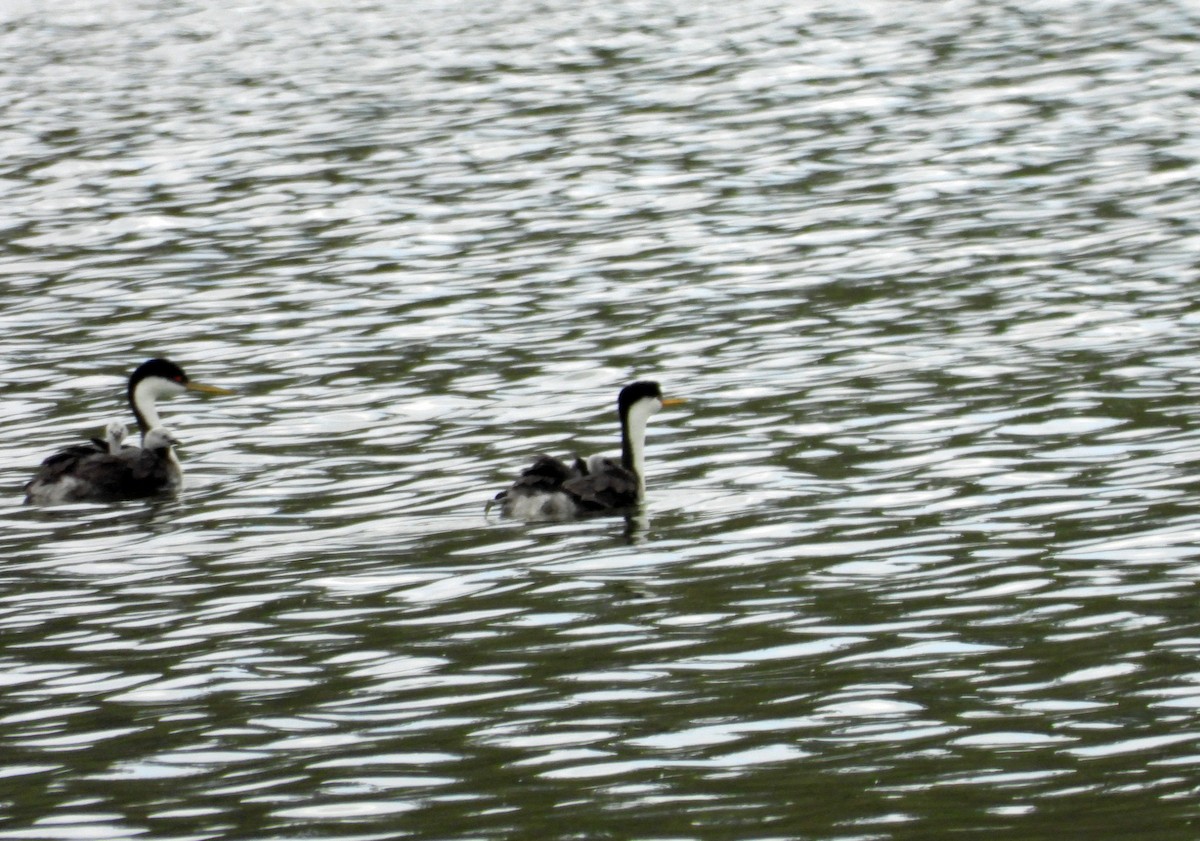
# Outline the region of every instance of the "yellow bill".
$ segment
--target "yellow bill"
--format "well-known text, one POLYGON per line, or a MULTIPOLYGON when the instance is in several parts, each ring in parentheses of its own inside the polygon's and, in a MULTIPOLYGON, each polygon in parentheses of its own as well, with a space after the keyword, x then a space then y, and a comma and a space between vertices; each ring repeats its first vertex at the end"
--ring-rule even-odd
POLYGON ((190 381, 186 385, 187 390, 210 394, 221 395, 231 395, 235 393, 234 391, 218 387, 190 381))

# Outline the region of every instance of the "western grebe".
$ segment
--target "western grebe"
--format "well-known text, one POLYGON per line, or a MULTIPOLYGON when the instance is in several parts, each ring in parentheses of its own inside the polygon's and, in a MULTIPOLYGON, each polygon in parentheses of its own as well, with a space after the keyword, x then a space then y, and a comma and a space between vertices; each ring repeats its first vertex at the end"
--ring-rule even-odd
POLYGON ((106 502, 149 496, 178 489, 181 482, 181 468, 170 445, 175 439, 162 429, 157 409, 157 399, 173 396, 188 390, 213 394, 232 394, 228 390, 192 382, 178 365, 164 359, 151 359, 139 366, 130 377, 127 392, 128 399, 142 434, 142 447, 122 446, 125 435, 125 426, 115 421, 107 426, 105 440, 69 447, 47 458, 31 481, 25 486, 26 502, 45 503, 88 501, 106 502))
POLYGON ((664 399, 658 382, 637 381, 622 389, 617 400, 621 431, 622 451, 620 460, 593 455, 586 462, 578 457, 570 464, 543 454, 506 490, 499 493, 488 505, 500 504, 505 516, 534 520, 564 520, 579 517, 621 512, 633 508, 643 499, 645 490, 645 470, 644 449, 647 420, 664 406, 682 403, 680 399, 664 399))

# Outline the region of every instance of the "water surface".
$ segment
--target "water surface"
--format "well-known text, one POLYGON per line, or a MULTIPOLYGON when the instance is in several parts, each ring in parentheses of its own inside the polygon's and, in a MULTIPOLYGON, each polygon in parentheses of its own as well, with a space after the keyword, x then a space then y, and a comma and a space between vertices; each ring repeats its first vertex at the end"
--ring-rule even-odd
POLYGON ((415 838, 898 839, 967 836, 1195 838, 1200 704, 1196 402, 1200 311, 1194 291, 1200 17, 1178 3, 735 4, 348 4, 113 0, 0 10, 2 180, 0 484, 0 839, 415 838), (162 412, 182 441, 188 488, 179 500, 111 506, 24 507, 20 488, 44 455, 122 415, 123 378, 143 358, 161 353, 237 397, 177 397, 162 412), (648 502, 641 518, 532 526, 484 516, 483 504, 537 453, 615 450, 615 392, 640 376, 689 401, 651 421, 648 502))

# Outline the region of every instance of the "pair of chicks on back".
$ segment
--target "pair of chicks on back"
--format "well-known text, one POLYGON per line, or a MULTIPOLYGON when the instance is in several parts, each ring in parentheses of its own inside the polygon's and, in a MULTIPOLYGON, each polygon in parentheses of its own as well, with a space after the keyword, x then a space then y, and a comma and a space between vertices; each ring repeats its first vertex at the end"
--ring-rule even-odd
POLYGON ((188 390, 220 394, 232 393, 222 389, 191 382, 180 367, 166 359, 151 359, 139 366, 130 377, 127 397, 142 433, 142 447, 125 445, 125 425, 115 420, 106 427, 106 439, 92 439, 89 443, 71 446, 52 455, 43 462, 33 479, 25 487, 26 501, 35 503, 106 502, 143 498, 176 492, 182 484, 182 469, 172 447, 179 442, 162 426, 155 401, 188 390))
POLYGON ((44 461, 35 477, 25 488, 28 502, 53 503, 92 501, 103 502, 144 498, 178 490, 181 483, 182 472, 172 447, 179 443, 167 429, 159 427, 149 431, 145 436, 141 447, 121 444, 126 434, 123 424, 111 423, 106 440, 92 439, 90 443, 69 447, 51 456, 44 461))

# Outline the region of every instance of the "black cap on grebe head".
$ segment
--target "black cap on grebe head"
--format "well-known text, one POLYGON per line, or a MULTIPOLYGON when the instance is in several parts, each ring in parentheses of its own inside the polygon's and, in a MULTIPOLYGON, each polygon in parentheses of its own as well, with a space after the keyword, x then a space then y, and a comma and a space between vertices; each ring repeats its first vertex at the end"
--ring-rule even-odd
POLYGON ((184 387, 188 384, 188 377, 180 366, 164 358, 152 358, 139 365, 130 376, 130 392, 134 389, 139 382, 149 378, 157 378, 169 381, 184 387))
POLYGON ((634 404, 643 399, 651 399, 662 403, 663 397, 659 383, 652 381, 636 381, 624 387, 619 394, 618 403, 619 414, 624 417, 634 404))

